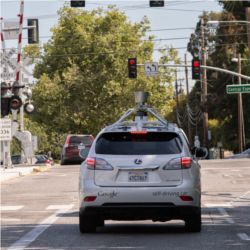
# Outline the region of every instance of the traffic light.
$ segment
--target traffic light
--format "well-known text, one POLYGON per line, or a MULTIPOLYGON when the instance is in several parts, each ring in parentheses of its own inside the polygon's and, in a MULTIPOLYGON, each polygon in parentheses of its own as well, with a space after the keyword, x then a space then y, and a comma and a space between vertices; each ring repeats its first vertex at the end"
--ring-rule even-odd
POLYGON ((244 0, 243 3, 243 7, 246 7, 244 8, 250 7, 250 1, 248 1, 244 0))
POLYGON ((10 104, 10 109, 17 110, 19 110, 22 105, 22 101, 20 97, 16 95, 13 95, 10 99, 10 101, 9 106, 10 104))
POLYGON ((27 20, 28 30, 28 44, 34 44, 39 43, 39 32, 38 19, 29 19, 27 20))
POLYGON ((200 60, 198 59, 193 59, 192 62, 192 79, 196 80, 200 80, 200 60))
POLYGON ((149 1, 150 3, 150 7, 164 7, 164 0, 151 0, 149 1))
POLYGON ((6 82, 1 82, 1 117, 3 117, 7 116, 10 112, 10 98, 12 95, 11 90, 11 86, 6 82))
POLYGON ((137 59, 135 58, 129 58, 128 61, 128 77, 131 78, 137 78, 137 59))
POLYGON ((7 116, 10 112, 10 98, 1 98, 1 117, 3 117, 7 116))
POLYGON ((73 7, 77 7, 75 8, 80 7, 85 7, 85 1, 71 0, 71 2, 70 6, 73 7))

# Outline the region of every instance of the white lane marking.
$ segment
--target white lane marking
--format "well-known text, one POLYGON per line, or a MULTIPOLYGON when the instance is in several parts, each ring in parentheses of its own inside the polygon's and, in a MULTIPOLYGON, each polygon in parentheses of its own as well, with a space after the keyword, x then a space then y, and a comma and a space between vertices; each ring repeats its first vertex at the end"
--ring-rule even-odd
POLYGON ((21 219, 9 218, 1 218, 1 221, 4 222, 17 222, 21 221, 21 219))
POLYGON ((250 241, 250 237, 245 233, 239 233, 237 234, 240 239, 246 241, 250 241))
POLYGON ((231 219, 229 215, 223 207, 218 207, 220 208, 217 208, 220 213, 225 219, 229 224, 234 224, 235 223, 233 219, 232 218, 231 219))
MULTIPOLYGON (((209 167, 207 168, 201 167, 202 172, 203 171, 206 170, 204 171, 209 170, 227 170, 231 171, 230 167, 227 168, 223 167, 225 168, 221 168, 213 167, 215 168, 209 167)), ((242 171, 246 169, 250 169, 250 167, 244 167, 240 170, 238 171, 242 171)))
POLYGON ((211 203, 207 203, 203 205, 206 207, 214 208, 223 207, 232 207, 232 204, 230 203, 220 203, 222 204, 219 203, 215 204, 211 203))
POLYGON ((48 210, 68 210, 69 209, 69 205, 50 205, 45 209, 48 210))
POLYGON ((250 191, 248 191, 246 192, 240 196, 234 199, 229 203, 233 206, 233 203, 238 202, 243 199, 247 196, 248 196, 249 193, 250 195, 250 191))
POLYGON ((22 250, 24 249, 31 243, 41 234, 48 228, 59 218, 58 215, 59 214, 69 212, 67 211, 73 208, 73 204, 70 205, 68 205, 68 208, 64 210, 59 210, 57 211, 52 215, 45 219, 33 229, 22 237, 8 248, 7 250, 22 250))
POLYGON ((15 211, 20 209, 24 207, 25 206, 1 206, 0 209, 2 211, 15 211))

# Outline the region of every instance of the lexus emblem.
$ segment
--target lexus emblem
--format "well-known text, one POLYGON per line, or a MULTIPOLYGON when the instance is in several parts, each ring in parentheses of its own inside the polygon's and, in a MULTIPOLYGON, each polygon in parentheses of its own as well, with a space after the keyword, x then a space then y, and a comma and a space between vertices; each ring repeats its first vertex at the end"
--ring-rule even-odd
POLYGON ((142 160, 140 159, 136 159, 135 158, 134 163, 140 165, 138 164, 142 164, 142 160))

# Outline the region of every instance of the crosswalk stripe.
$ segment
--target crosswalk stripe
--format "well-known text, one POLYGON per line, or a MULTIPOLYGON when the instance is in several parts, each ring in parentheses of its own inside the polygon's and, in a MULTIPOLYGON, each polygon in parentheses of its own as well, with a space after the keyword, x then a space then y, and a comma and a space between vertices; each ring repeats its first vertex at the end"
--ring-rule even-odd
POLYGON ((48 210, 67 210, 72 208, 72 205, 50 205, 45 209, 48 210))
POLYGON ((25 206, 19 205, 20 206, 15 205, 17 206, 1 206, 0 209, 2 211, 15 211, 20 209, 24 207, 25 206))

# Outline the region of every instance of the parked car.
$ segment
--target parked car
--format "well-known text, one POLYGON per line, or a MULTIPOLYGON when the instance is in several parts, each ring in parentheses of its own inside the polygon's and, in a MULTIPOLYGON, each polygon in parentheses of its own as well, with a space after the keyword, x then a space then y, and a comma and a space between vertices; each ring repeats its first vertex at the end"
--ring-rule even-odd
POLYGON ((50 165, 50 166, 52 165, 52 161, 49 159, 47 155, 39 154, 41 155, 36 155, 34 156, 34 160, 33 164, 44 165, 50 165))
POLYGON ((104 220, 139 220, 166 221, 174 219, 184 220, 186 230, 190 232, 201 232, 201 198, 200 167, 196 159, 206 154, 201 150, 195 150, 197 155, 192 155, 189 145, 188 140, 183 130, 161 118, 154 110, 144 106, 137 107, 132 111, 130 110, 115 123, 103 129, 94 140, 86 160, 80 166, 79 191, 80 202, 79 206, 79 228, 81 233, 95 232, 97 226, 104 226, 104 220), (136 115, 134 120, 125 120, 131 113, 136 115), (157 119, 147 121, 147 115, 152 115, 157 119))
POLYGON ((20 155, 12 155, 11 158, 12 164, 16 165, 20 164, 24 164, 25 163, 25 159, 20 155))
POLYGON ((246 158, 250 158, 250 148, 247 149, 241 153, 232 155, 232 156, 227 157, 227 159, 235 159, 246 158))
POLYGON ((80 157, 79 152, 79 147, 85 147, 87 151, 88 151, 91 146, 93 142, 94 138, 92 135, 70 134, 71 135, 67 135, 62 151, 61 156, 61 165, 72 163, 80 164, 81 162, 85 160, 85 158, 80 157))

